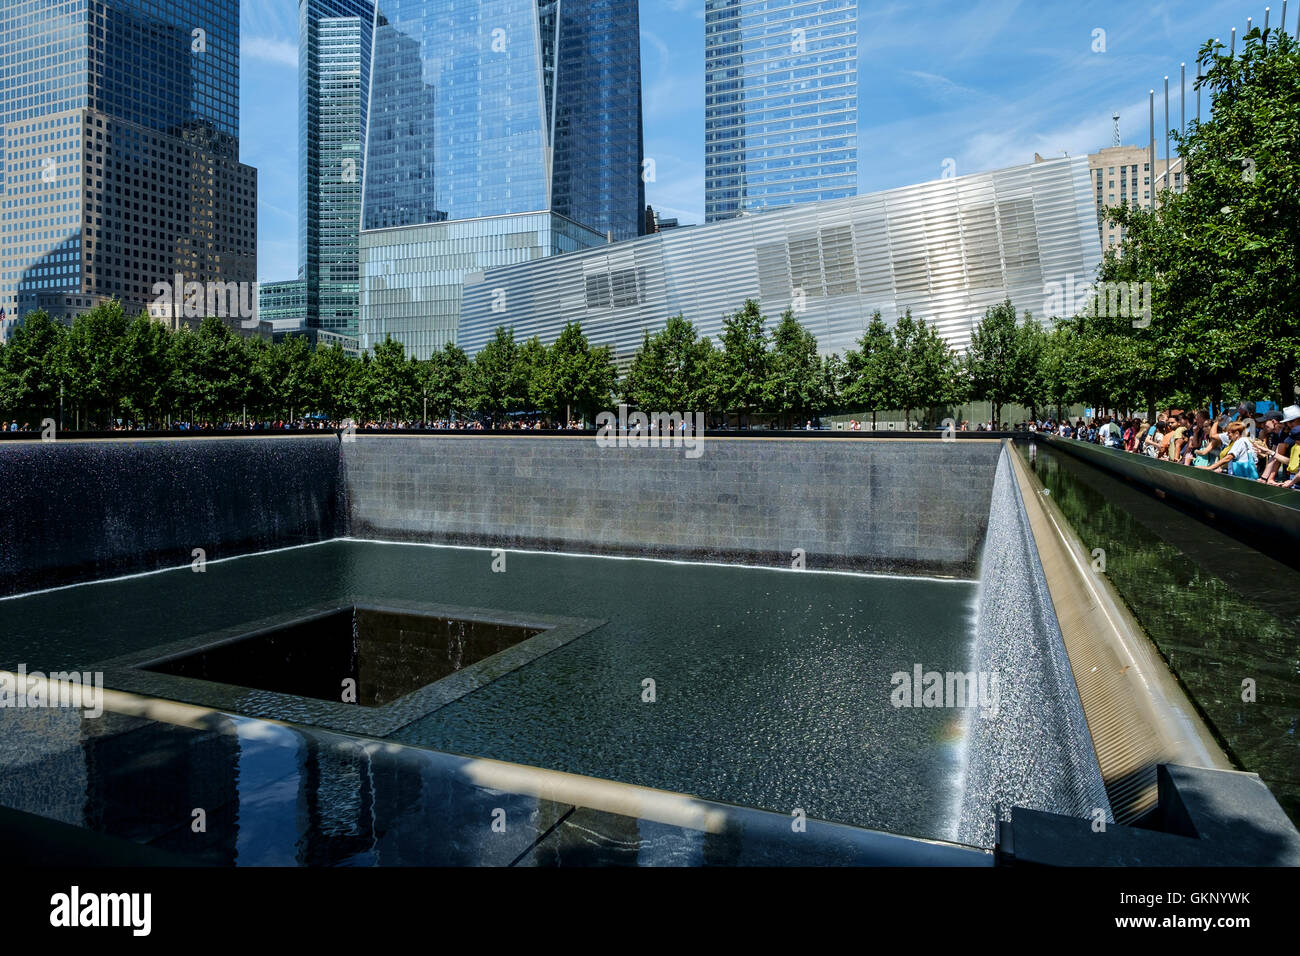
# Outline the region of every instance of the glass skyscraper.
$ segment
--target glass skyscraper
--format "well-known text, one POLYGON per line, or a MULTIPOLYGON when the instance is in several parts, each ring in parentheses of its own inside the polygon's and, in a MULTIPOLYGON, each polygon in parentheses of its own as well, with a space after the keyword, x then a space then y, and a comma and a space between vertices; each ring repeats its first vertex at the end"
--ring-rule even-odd
POLYGON ((705 210, 707 223, 792 203, 852 197, 857 191, 857 0, 705 0, 706 59, 705 210))
POLYGON ((359 235, 374 14, 374 4, 368 0, 299 0, 299 271, 304 289, 306 326, 355 337, 358 333, 359 293, 359 235))
POLYGON ((638 235, 644 230, 638 3, 634 0, 376 0, 361 212, 360 338, 367 349, 391 335, 419 357, 455 339, 463 278, 488 268, 638 235))
POLYGON ((239 2, 234 0, 5 0, 0 9, 0 242, 0 335, 9 331, 16 316, 39 307, 66 321, 100 301, 118 297, 130 312, 153 306, 156 282, 254 282, 256 261, 256 171, 239 163, 239 2))

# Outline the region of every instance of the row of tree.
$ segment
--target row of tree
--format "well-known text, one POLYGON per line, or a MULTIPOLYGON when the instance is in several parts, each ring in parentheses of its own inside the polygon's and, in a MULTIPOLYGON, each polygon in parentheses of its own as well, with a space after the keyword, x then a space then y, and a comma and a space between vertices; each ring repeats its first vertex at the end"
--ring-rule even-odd
POLYGON ((99 304, 66 327, 40 312, 30 314, 0 349, 0 417, 33 425, 48 416, 79 427, 109 427, 118 420, 155 428, 178 422, 221 423, 243 420, 292 420, 315 414, 331 420, 404 421, 479 418, 497 425, 511 415, 527 414, 555 422, 586 419, 620 401, 648 410, 773 415, 788 424, 854 403, 918 409, 959 393, 960 364, 931 327, 906 315, 891 332, 876 315, 864 343, 870 354, 819 356, 816 339, 788 311, 770 333, 757 303, 752 301, 726 319, 717 346, 679 316, 645 340, 622 377, 610 346, 592 346, 578 324, 568 324, 554 343, 546 346, 536 337, 521 343, 504 326, 472 359, 450 342, 423 362, 407 356, 401 343, 388 339, 357 359, 336 346, 313 349, 304 336, 290 336, 278 343, 240 336, 215 317, 196 328, 171 331, 145 315, 128 318, 117 303, 99 304))
POLYGON ((177 422, 218 424, 243 420, 293 420, 316 414, 337 422, 349 418, 362 421, 432 419, 479 414, 498 421, 507 413, 526 409, 558 419, 570 410, 606 403, 617 378, 610 348, 592 348, 576 325, 570 326, 549 349, 536 340, 518 346, 509 334, 501 335, 472 361, 452 343, 425 362, 408 358, 401 343, 388 339, 357 359, 338 346, 313 349, 305 336, 289 336, 279 343, 239 336, 216 317, 204 320, 196 330, 171 331, 144 314, 129 319, 116 302, 96 306, 66 327, 39 312, 29 314, 0 349, 0 416, 32 425, 47 416, 88 427, 106 427, 117 421, 156 427, 177 422))
POLYGON ((153 428, 181 422, 216 424, 244 420, 292 420, 315 415, 334 421, 429 421, 477 418, 496 425, 512 415, 530 415, 557 423, 586 420, 622 401, 644 410, 769 417, 788 427, 833 411, 865 412, 902 411, 905 421, 976 398, 992 400, 997 418, 1005 401, 1037 407, 1067 395, 1043 384, 1065 378, 1043 364, 1054 340, 1028 315, 1022 325, 1009 302, 989 310, 975 333, 969 353, 960 359, 929 324, 906 314, 890 327, 875 313, 857 347, 844 355, 820 355, 816 339, 788 310, 770 332, 758 302, 750 301, 725 320, 716 345, 679 315, 644 341, 621 376, 610 346, 592 346, 578 324, 569 324, 550 346, 535 337, 520 344, 504 326, 473 359, 452 343, 422 361, 406 356, 402 344, 388 339, 357 359, 336 346, 313 349, 304 336, 290 336, 277 343, 241 337, 216 318, 173 332, 143 314, 129 320, 115 302, 97 306, 66 327, 39 313, 30 314, 0 351, 0 417, 32 425, 49 416, 69 427, 109 427, 118 420, 153 428))

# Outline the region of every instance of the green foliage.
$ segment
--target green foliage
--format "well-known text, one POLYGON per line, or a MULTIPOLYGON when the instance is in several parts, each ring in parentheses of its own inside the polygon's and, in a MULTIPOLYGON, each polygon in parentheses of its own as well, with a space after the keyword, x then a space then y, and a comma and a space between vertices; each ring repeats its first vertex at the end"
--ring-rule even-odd
POLYGON ((369 403, 382 418, 397 420, 403 419, 413 412, 413 395, 416 390, 416 367, 406 359, 404 345, 387 335, 383 342, 375 346, 372 353, 374 359, 368 364, 365 386, 368 390, 369 403))
POLYGON ((768 378, 763 394, 767 397, 766 410, 778 413, 787 428, 792 420, 811 417, 822 410, 827 402, 823 366, 818 354, 816 338, 797 321, 792 310, 787 309, 772 334, 772 348, 768 363, 768 378))
POLYGON ((78 404, 87 409, 87 420, 106 426, 120 408, 126 392, 129 372, 126 356, 128 322, 119 302, 113 301, 98 305, 76 319, 71 329, 62 338, 61 374, 65 387, 65 401, 78 404))
POLYGON ((745 415, 767 407, 769 397, 771 356, 768 351, 764 317, 757 302, 751 299, 746 301, 740 310, 725 319, 721 336, 722 351, 713 365, 713 374, 720 410, 724 412, 737 411, 745 415))
POLYGON ((143 312, 132 320, 126 332, 123 354, 127 374, 122 398, 124 410, 132 420, 157 426, 162 424, 173 400, 172 381, 172 348, 171 333, 163 326, 143 312))
POLYGON ((499 424, 507 414, 522 408, 528 400, 528 383, 525 378, 519 347, 515 341, 513 330, 502 326, 497 328, 493 339, 476 356, 471 366, 470 387, 472 404, 479 411, 490 416, 494 424, 499 424))
POLYGON ((346 354, 341 345, 336 343, 327 348, 317 347, 311 354, 311 366, 308 378, 312 391, 305 406, 309 405, 332 420, 341 421, 348 417, 353 410, 350 394, 350 377, 352 367, 357 363, 346 354))
POLYGON ((957 360, 951 349, 928 322, 913 319, 909 308, 893 329, 893 348, 896 354, 896 377, 893 396, 897 405, 904 410, 906 426, 910 427, 911 410, 955 403, 962 398, 962 382, 957 360))
POLYGON ((1128 323, 1087 318, 1071 329, 1081 340, 1078 355, 1099 361, 1089 378, 1078 383, 1083 392, 1105 397, 1108 406, 1144 401, 1151 407, 1177 393, 1215 401, 1262 396, 1289 402, 1294 394, 1300 351, 1300 288, 1295 281, 1300 258, 1300 46, 1291 34, 1251 30, 1236 57, 1227 55, 1222 44, 1207 43, 1199 55, 1202 88, 1213 97, 1213 115, 1203 123, 1192 123, 1185 141, 1174 134, 1187 166, 1187 190, 1163 193, 1161 209, 1112 209, 1106 213, 1126 230, 1121 256, 1106 258, 1101 279, 1152 283, 1153 321, 1149 328, 1132 329, 1128 323))
POLYGON ((554 344, 548 350, 543 379, 546 384, 545 401, 539 406, 567 422, 575 411, 584 417, 593 420, 599 411, 608 408, 617 382, 617 372, 612 346, 607 345, 593 348, 577 322, 566 325, 554 344))
POLYGON ((998 306, 990 307, 972 334, 970 346, 963 362, 972 397, 991 403, 993 422, 1001 422, 1003 405, 1028 392, 1028 380, 1036 377, 1035 356, 1026 349, 1031 339, 1030 335, 1021 333, 1013 304, 1008 299, 998 306))
POLYGON ((876 423, 876 412, 896 406, 896 384, 901 374, 899 367, 900 357, 894 347, 893 336, 877 310, 873 315, 856 349, 846 353, 844 364, 846 373, 842 390, 844 405, 871 410, 873 429, 876 423))
POLYGON ((708 338, 698 337, 692 323, 679 315, 669 319, 664 329, 651 336, 647 330, 641 347, 633 359, 625 381, 625 398, 630 405, 646 410, 692 412, 714 408, 713 356, 714 350, 708 338))
POLYGON ((64 348, 62 342, 68 330, 56 323, 44 311, 36 311, 27 315, 23 323, 16 328, 2 354, 3 361, 0 365, 0 397, 5 415, 12 415, 29 424, 36 425, 43 417, 55 417, 58 410, 64 348))
POLYGON ((430 414, 442 420, 462 415, 470 408, 470 364, 466 353, 453 343, 447 342, 442 349, 432 354, 429 360, 422 365, 422 390, 429 403, 430 414))

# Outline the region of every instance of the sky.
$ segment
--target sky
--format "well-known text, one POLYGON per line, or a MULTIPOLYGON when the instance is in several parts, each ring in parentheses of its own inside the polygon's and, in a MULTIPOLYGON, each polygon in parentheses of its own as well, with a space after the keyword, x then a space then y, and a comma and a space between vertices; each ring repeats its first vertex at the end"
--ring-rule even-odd
MULTIPOLYGON (((1250 16, 1262 23, 1265 4, 1242 0, 1085 0, 861 0, 859 12, 859 192, 864 193, 938 179, 947 165, 960 175, 1027 163, 1035 156, 1082 155, 1112 145, 1112 112, 1119 111, 1123 144, 1145 143, 1149 119, 1148 90, 1157 89, 1157 128, 1163 127, 1163 81, 1170 76, 1172 125, 1177 126, 1179 67, 1185 61, 1192 76, 1197 52, 1208 38, 1221 38, 1226 45, 1234 25, 1241 35, 1250 16)), ((241 159, 259 170, 259 282, 289 279, 297 275, 297 0, 243 0, 241 7, 241 159)), ((640 0, 645 156, 655 159, 656 179, 647 186, 647 201, 660 213, 688 223, 704 222, 704 0, 640 0)), ((1300 0, 1288 6, 1288 28, 1295 31, 1300 0)), ((1188 80, 1188 115, 1194 115, 1195 95, 1188 80)), ((1270 4, 1276 21, 1281 1, 1270 4)))

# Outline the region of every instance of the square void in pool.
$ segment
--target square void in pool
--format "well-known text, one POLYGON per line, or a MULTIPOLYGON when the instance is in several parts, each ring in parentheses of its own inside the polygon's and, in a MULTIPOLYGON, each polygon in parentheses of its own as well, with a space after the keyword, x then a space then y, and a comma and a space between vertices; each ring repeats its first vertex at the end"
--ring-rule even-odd
POLYGON ((142 666, 144 670, 327 701, 341 701, 347 689, 351 701, 367 708, 388 704, 541 633, 541 628, 490 621, 411 613, 379 608, 348 606, 142 666))
POLYGON ((497 610, 420 603, 388 598, 381 600, 351 600, 300 608, 252 622, 115 657, 98 665, 109 687, 250 716, 280 719, 370 736, 384 736, 547 654, 599 626, 603 621, 534 613, 514 614, 497 610))

